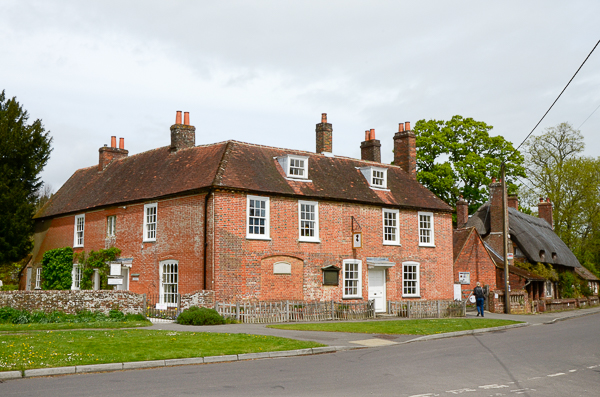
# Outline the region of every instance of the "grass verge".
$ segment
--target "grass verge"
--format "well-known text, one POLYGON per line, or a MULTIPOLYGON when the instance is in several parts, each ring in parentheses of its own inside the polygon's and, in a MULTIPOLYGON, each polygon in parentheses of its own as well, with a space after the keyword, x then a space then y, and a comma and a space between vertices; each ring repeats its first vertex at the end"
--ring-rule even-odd
POLYGON ((488 319, 456 319, 426 319, 379 321, 357 322, 345 322, 289 324, 270 325, 266 327, 288 330, 321 331, 357 333, 378 334, 397 334, 420 335, 428 335, 501 326, 520 323, 519 321, 488 319))
POLYGON ((323 346, 322 344, 277 337, 243 334, 181 332, 132 329, 126 330, 65 331, 28 332, 0 335, 0 371, 93 364, 198 357, 299 349, 323 346))
POLYGON ((42 330, 58 330, 81 329, 108 329, 131 328, 150 326, 153 324, 148 320, 134 320, 130 321, 119 321, 121 322, 107 321, 90 322, 80 323, 41 323, 19 324, 0 323, 0 338, 3 332, 16 332, 42 330))

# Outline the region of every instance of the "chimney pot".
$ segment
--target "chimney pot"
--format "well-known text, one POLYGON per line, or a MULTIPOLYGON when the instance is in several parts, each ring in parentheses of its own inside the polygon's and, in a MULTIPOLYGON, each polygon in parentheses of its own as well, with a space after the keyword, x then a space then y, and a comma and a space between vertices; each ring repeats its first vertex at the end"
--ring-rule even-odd
POLYGON ((111 146, 112 148, 116 148, 117 147, 116 144, 116 136, 111 136, 111 146))
POLYGON ((121 137, 119 140, 119 149, 124 149, 124 138, 121 137))
POLYGON ((322 116, 321 123, 327 123, 327 113, 322 113, 322 116))
POLYGON ((368 140, 374 140, 375 138, 375 129, 370 129, 370 139, 368 140))
POLYGON ((189 112, 184 112, 184 125, 190 125, 189 116, 189 112))
POLYGON ((405 131, 410 131, 411 129, 410 122, 408 121, 406 122, 405 123, 405 131))
POLYGON ((176 119, 175 124, 182 124, 182 111, 177 111, 176 114, 176 119))
POLYGON ((370 137, 370 130, 366 130, 365 133, 365 141, 368 141, 370 137))
POLYGON ((404 132, 404 123, 399 123, 398 132, 404 132))

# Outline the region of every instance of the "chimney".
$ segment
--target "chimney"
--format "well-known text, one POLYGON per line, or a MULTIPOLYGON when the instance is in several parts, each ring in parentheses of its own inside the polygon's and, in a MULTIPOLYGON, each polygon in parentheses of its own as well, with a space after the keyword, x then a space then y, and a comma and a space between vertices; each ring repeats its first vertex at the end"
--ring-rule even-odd
MULTIPOLYGON (((498 253, 502 256, 503 254, 503 225, 502 202, 503 198, 502 191, 502 182, 495 179, 497 178, 493 178, 489 187, 490 195, 490 206, 489 210, 490 228, 490 232, 485 241, 498 253)), ((509 253, 512 252, 512 246, 510 238, 509 241, 509 253)), ((507 219, 508 217, 508 204, 507 206, 507 219)))
POLYGON ((190 125, 189 124, 189 112, 184 112, 184 122, 182 125, 182 112, 177 110, 176 116, 176 120, 175 124, 170 127, 171 135, 171 143, 170 148, 171 152, 175 152, 181 149, 193 147, 195 146, 195 127, 190 125))
POLYGON ((394 164, 399 166, 407 172, 411 178, 416 179, 416 136, 410 129, 410 122, 400 123, 398 131, 394 137, 394 164))
POLYGON ((117 160, 128 156, 128 150, 124 150, 124 138, 120 138, 119 144, 119 148, 116 147, 116 136, 111 136, 111 147, 106 146, 99 148, 99 159, 98 170, 103 171, 113 160, 117 160))
POLYGON ((468 203, 463 199, 462 195, 461 195, 456 203, 457 223, 457 229, 459 229, 464 228, 468 221, 468 203))
POLYGON ((516 210, 520 209, 518 207, 518 196, 515 194, 510 194, 508 197, 508 207, 512 207, 516 210))
POLYGON ((540 198, 540 201, 538 205, 538 217, 545 220, 550 226, 554 231, 553 218, 553 206, 548 197, 544 202, 544 198, 540 198))
POLYGON ((321 123, 316 125, 316 153, 332 153, 332 124, 327 122, 327 114, 322 112, 322 118, 321 123))
POLYGON ((365 131, 365 140, 361 144, 361 159, 381 163, 381 144, 379 140, 375 139, 375 129, 365 131))

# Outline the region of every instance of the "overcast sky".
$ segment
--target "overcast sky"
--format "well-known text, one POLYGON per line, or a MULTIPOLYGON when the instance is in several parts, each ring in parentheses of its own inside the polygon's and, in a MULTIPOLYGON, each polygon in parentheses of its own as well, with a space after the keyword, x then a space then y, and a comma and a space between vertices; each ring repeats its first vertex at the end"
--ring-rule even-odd
MULTIPOLYGON (((502 135, 517 146, 540 119, 600 38, 600 1, 586 1, 254 1, 44 1, 0 0, 0 86, 9 98, 15 96, 34 120, 40 118, 52 135, 54 151, 41 177, 56 191, 76 169, 96 165, 100 146, 110 143, 110 136, 124 137, 130 155, 168 145, 176 110, 189 111, 192 125, 196 126, 196 145, 232 140, 310 151, 315 151, 315 125, 324 111, 333 125, 333 154, 359 158, 364 131, 373 127, 382 143, 382 161, 391 162, 393 139, 399 122, 427 119, 446 120, 457 114, 493 125, 492 135, 502 135)), ((587 156, 600 156, 600 110, 591 115, 600 104, 600 51, 599 47, 536 132, 565 121, 580 129, 585 138, 587 156)))

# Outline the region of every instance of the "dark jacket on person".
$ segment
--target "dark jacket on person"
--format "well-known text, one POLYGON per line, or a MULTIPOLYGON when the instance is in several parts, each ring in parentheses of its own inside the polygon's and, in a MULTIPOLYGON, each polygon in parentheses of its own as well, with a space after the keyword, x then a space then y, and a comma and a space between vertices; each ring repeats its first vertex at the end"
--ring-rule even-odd
POLYGON ((474 294, 476 298, 480 298, 485 299, 485 297, 483 289, 481 286, 476 286, 474 290, 474 294))

